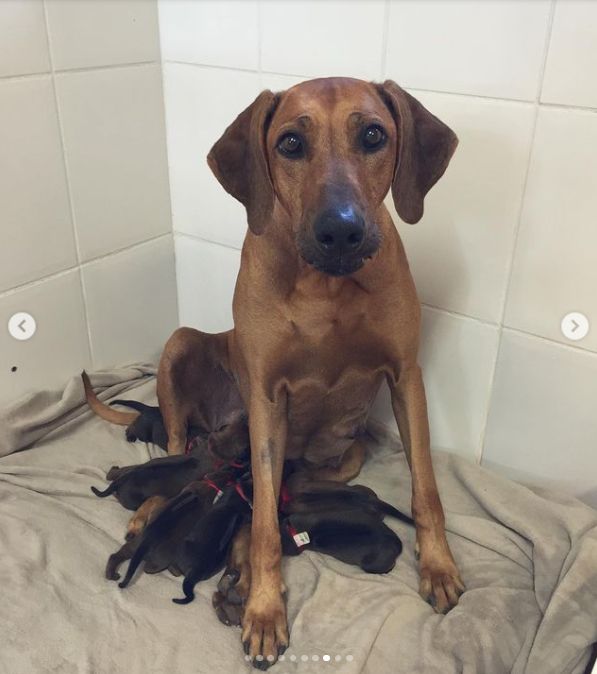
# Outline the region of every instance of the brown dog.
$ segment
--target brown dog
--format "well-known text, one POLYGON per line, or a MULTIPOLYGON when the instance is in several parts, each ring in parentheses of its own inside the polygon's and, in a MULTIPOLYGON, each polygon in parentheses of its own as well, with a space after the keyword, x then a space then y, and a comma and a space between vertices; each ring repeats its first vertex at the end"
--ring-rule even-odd
POLYGON ((207 335, 191 329, 179 329, 167 343, 158 374, 158 398, 169 437, 169 453, 183 453, 188 424, 204 425, 214 389, 224 402, 248 410, 254 484, 254 506, 249 561, 246 557, 247 530, 241 532, 242 545, 233 546, 233 560, 246 576, 250 568, 250 590, 243 621, 242 640, 255 665, 264 669, 288 643, 280 559, 281 549, 276 509, 284 459, 301 460, 329 479, 347 480, 357 474, 366 455, 361 435, 372 403, 384 379, 391 390, 393 407, 412 474, 412 509, 416 526, 421 578, 420 593, 442 614, 455 605, 464 588, 445 537, 443 512, 432 467, 425 394, 418 358, 420 308, 402 243, 383 201, 390 188, 399 217, 411 224, 422 218, 424 197, 444 172, 457 145, 456 134, 392 81, 378 85, 349 78, 310 80, 278 95, 266 90, 236 119, 209 153, 208 164, 223 187, 246 207, 249 225, 233 302, 234 330, 218 335, 207 335), (238 386, 242 400, 233 397, 238 386))

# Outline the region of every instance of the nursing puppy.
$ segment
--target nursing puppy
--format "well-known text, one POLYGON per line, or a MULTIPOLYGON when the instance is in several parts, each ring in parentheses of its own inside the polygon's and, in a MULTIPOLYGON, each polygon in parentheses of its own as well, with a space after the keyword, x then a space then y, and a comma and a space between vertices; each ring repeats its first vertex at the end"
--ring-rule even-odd
POLYGON ((103 492, 92 486, 91 490, 97 497, 104 498, 113 494, 124 507, 131 510, 137 510, 148 499, 155 496, 162 496, 167 499, 172 498, 180 493, 184 487, 193 481, 201 478, 214 469, 215 458, 205 449, 196 456, 177 456, 161 457, 136 466, 127 466, 122 468, 112 467, 107 475, 112 477, 113 481, 103 492))
POLYGON ((123 467, 113 466, 108 472, 106 477, 113 482, 106 490, 100 491, 94 487, 91 488, 94 494, 103 498, 113 494, 125 508, 136 510, 148 499, 158 495, 167 498, 173 498, 188 484, 215 470, 224 462, 242 461, 249 453, 248 426, 244 420, 240 419, 217 432, 210 433, 206 438, 197 437, 188 443, 188 455, 179 455, 156 458, 143 464, 123 467))
MULTIPOLYGON (((154 444, 167 451, 169 438, 161 411, 158 406, 152 406, 133 400, 114 400, 108 405, 99 400, 92 387, 87 373, 83 371, 81 375, 88 405, 96 415, 114 424, 127 426, 125 433, 128 442, 140 441, 154 444), (122 412, 112 408, 117 405, 133 408, 136 412, 122 412)), ((201 419, 201 424, 189 419, 186 426, 186 439, 200 438, 208 439, 214 452, 225 459, 237 456, 240 449, 249 445, 248 417, 242 406, 234 405, 235 401, 226 401, 218 407, 219 398, 214 391, 213 408, 207 419, 201 419)), ((228 392, 226 398, 234 398, 234 395, 228 392)))
MULTIPOLYGON (((393 506, 379 499, 373 490, 360 484, 351 486, 331 481, 312 481, 305 472, 296 472, 288 477, 282 488, 279 509, 279 519, 282 553, 287 556, 296 556, 304 550, 317 551, 358 567, 369 573, 386 573, 392 570, 402 550, 402 541, 382 520, 387 515, 413 526, 413 520, 393 506)), ((212 604, 220 621, 227 626, 241 624, 245 608, 242 592, 237 592, 236 586, 243 578, 231 559, 212 598, 212 604)))
POLYGON ((243 522, 250 514, 251 487, 249 474, 234 480, 227 471, 210 476, 210 482, 196 481, 168 503, 154 520, 148 525, 134 545, 122 548, 110 558, 106 571, 106 576, 116 580, 116 564, 124 561, 124 556, 132 551, 131 560, 125 576, 119 586, 124 589, 129 583, 140 564, 144 561, 146 570, 151 574, 168 568, 176 574, 182 573, 186 576, 182 587, 186 598, 172 600, 176 603, 185 604, 194 600, 194 587, 196 583, 209 578, 224 567, 233 536, 243 522))
POLYGON ((363 485, 349 485, 329 480, 312 481, 308 475, 302 472, 297 472, 290 475, 281 492, 280 511, 285 514, 322 512, 326 514, 337 509, 348 510, 352 508, 370 515, 376 515, 380 520, 385 515, 389 515, 413 526, 414 520, 391 505, 381 500, 373 490, 363 485))
POLYGON ((144 570, 148 573, 156 573, 167 569, 175 575, 182 573, 177 564, 180 544, 191 529, 194 523, 214 501, 214 491, 202 480, 190 482, 179 495, 161 505, 157 512, 150 518, 144 530, 137 536, 128 541, 116 552, 110 555, 106 566, 105 575, 108 580, 120 580, 118 569, 122 563, 136 556, 136 562, 124 586, 129 582, 141 562, 145 560, 144 570))
MULTIPOLYGON (((155 500, 155 504, 148 513, 144 528, 135 536, 127 536, 127 542, 115 553, 110 556, 106 569, 106 578, 116 580, 120 577, 116 572, 121 563, 135 556, 135 568, 145 559, 144 570, 148 573, 155 573, 168 569, 176 575, 181 575, 180 566, 177 561, 180 556, 180 546, 198 521, 222 495, 226 487, 236 482, 249 468, 248 462, 232 462, 224 464, 209 474, 203 473, 189 482, 188 477, 180 480, 185 482, 179 491, 168 498, 161 496, 150 497, 145 503, 155 500)), ((159 490, 166 493, 166 488, 162 486, 159 490)), ((184 457, 165 457, 180 459, 184 457)))
POLYGON ((314 550, 333 557, 348 564, 359 567, 368 573, 383 574, 392 570, 402 550, 401 540, 376 514, 368 513, 355 507, 351 507, 330 512, 299 512, 280 520, 280 529, 283 555, 296 556, 306 549, 314 550))

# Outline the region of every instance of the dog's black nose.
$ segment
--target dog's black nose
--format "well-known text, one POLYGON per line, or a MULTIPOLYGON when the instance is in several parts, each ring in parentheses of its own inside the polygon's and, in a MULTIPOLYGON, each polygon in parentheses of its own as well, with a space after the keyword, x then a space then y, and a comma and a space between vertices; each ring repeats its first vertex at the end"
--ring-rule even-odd
POLYGON ((326 256, 335 257, 342 257, 356 252, 363 242, 365 235, 364 219, 351 207, 325 210, 317 218, 314 225, 314 235, 318 247, 326 256))

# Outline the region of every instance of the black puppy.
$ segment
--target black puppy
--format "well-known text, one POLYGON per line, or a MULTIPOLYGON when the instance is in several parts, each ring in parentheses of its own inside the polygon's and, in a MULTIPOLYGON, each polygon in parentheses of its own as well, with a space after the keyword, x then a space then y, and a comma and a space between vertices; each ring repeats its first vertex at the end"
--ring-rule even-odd
POLYGON ((180 494, 164 504, 140 534, 127 542, 116 552, 109 557, 105 573, 107 580, 119 580, 118 568, 125 561, 135 557, 135 566, 130 572, 130 578, 141 561, 145 560, 144 571, 148 573, 156 573, 167 569, 174 575, 181 575, 182 572, 177 564, 180 545, 197 520, 209 507, 215 498, 214 491, 203 479, 189 483, 180 494))
MULTIPOLYGON (((83 371, 81 376, 88 404, 95 414, 114 424, 127 426, 125 434, 128 441, 133 442, 137 440, 148 443, 152 443, 167 451, 168 441, 168 436, 160 409, 156 406, 152 406, 133 400, 116 400, 111 402, 109 406, 99 400, 92 387, 87 373, 83 371), (123 412, 112 409, 113 405, 120 405, 134 409, 136 412, 123 412)), ((240 454, 241 450, 248 446, 249 440, 248 420, 246 414, 241 413, 229 419, 218 428, 208 431, 200 426, 190 425, 187 430, 187 437, 191 439, 195 438, 208 440, 213 451, 224 459, 231 459, 240 454)))
MULTIPOLYGON (((139 416, 130 423, 125 432, 126 439, 130 442, 139 441, 147 443, 152 443, 167 451, 168 440, 168 436, 161 412, 157 406, 150 406, 134 400, 116 400, 109 402, 110 406, 118 405, 131 408, 139 412, 139 416)), ((197 428, 189 429, 189 435, 193 437, 201 434, 201 429, 197 428)))
POLYGON ((222 463, 244 461, 249 453, 248 428, 244 422, 235 422, 218 431, 210 434, 206 438, 196 437, 189 442, 189 454, 182 456, 170 456, 153 459, 143 464, 123 467, 113 466, 105 477, 113 482, 105 491, 99 491, 96 487, 91 487, 93 493, 102 498, 113 494, 126 509, 136 510, 148 499, 154 496, 174 497, 188 484, 219 468, 222 463))
POLYGON ((354 508, 371 515, 377 515, 381 520, 384 515, 388 515, 412 525, 414 521, 391 505, 379 499, 376 493, 371 489, 362 485, 348 485, 343 483, 331 481, 312 481, 305 473, 297 472, 289 477, 282 487, 279 507, 280 513, 289 514, 304 512, 312 513, 317 512, 329 513, 339 508, 343 510, 354 508))
MULTIPOLYGON (((361 485, 350 486, 332 481, 311 481, 305 473, 297 472, 291 475, 285 474, 279 505, 282 551, 284 555, 295 556, 306 549, 314 550, 334 557, 346 563, 358 566, 368 573, 387 573, 393 568, 402 550, 402 544, 399 538, 382 520, 386 514, 412 525, 413 520, 389 504, 379 499, 373 490, 361 485)), ((240 577, 239 570, 229 565, 218 585, 218 591, 213 595, 212 603, 219 619, 224 625, 241 625, 244 610, 243 596, 235 590, 240 577)))
MULTIPOLYGON (((124 579, 119 585, 122 589, 127 586, 141 562, 145 560, 152 573, 168 568, 185 575, 183 586, 185 599, 173 599, 175 603, 185 604, 194 600, 194 587, 197 582, 209 578, 222 569, 225 563, 234 534, 250 512, 251 487, 250 472, 235 480, 227 470, 209 476, 208 482, 198 481, 189 486, 178 496, 170 501, 154 521, 147 526, 136 545, 124 579)), ((114 577, 114 568, 109 559, 107 571, 114 577)), ((125 546, 116 554, 121 562, 125 546)))
POLYGON ((92 492, 97 496, 103 498, 113 494, 124 507, 131 510, 136 510, 148 499, 154 496, 162 496, 168 499, 178 495, 187 484, 201 478, 208 473, 214 470, 215 458, 206 448, 198 451, 196 455, 163 457, 151 460, 141 465, 127 466, 122 468, 112 467, 106 477, 113 480, 107 489, 100 491, 96 487, 91 487, 92 492))
POLYGON ((388 573, 393 567, 402 550, 402 543, 396 534, 382 522, 385 514, 412 525, 412 519, 378 497, 372 489, 361 485, 348 485, 330 481, 310 481, 298 472, 291 476, 281 494, 280 512, 288 516, 281 519, 281 530, 283 553, 289 555, 299 554, 306 547, 332 556, 346 563, 358 566, 368 573, 388 573))
POLYGON ((291 515, 279 521, 283 555, 292 556, 298 555, 305 549, 309 549, 329 555, 346 563, 359 567, 369 573, 383 574, 392 570, 402 550, 401 539, 375 514, 369 514, 357 508, 337 509, 331 513, 317 512, 302 512, 291 515))

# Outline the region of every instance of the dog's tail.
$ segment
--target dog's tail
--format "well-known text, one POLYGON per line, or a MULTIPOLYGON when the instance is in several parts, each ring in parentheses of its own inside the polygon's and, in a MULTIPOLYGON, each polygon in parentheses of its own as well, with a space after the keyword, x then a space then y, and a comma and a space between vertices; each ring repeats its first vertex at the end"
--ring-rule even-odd
POLYGON ((120 412, 111 408, 100 401, 93 390, 87 373, 84 370, 81 375, 85 391, 87 403, 94 413, 103 419, 115 424, 128 426, 140 415, 136 412, 120 412))
POLYGON ((378 499, 377 505, 381 511, 386 515, 393 517, 410 525, 414 525, 414 521, 412 518, 398 510, 398 509, 386 502, 378 499))

